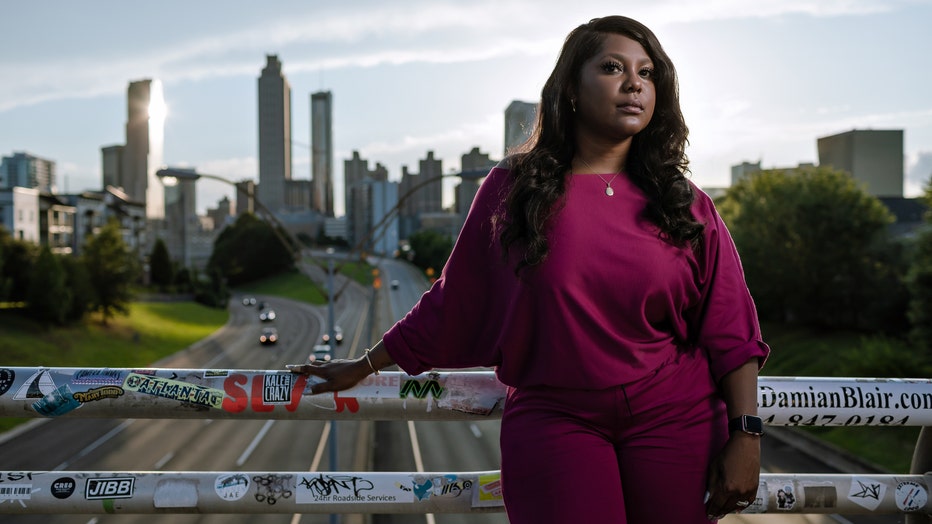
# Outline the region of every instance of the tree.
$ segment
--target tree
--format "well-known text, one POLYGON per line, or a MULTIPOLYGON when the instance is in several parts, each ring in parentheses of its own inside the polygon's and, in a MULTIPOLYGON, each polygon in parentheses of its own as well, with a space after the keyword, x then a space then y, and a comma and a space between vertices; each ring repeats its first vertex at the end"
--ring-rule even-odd
POLYGON ((4 256, 5 246, 10 242, 10 236, 6 229, 0 224, 0 301, 6 301, 11 285, 11 280, 5 275, 4 268, 4 256))
POLYGON ((31 269, 31 275, 27 292, 27 310, 32 318, 44 324, 51 324, 60 325, 64 323, 71 299, 69 290, 66 286, 66 274, 58 258, 47 246, 40 249, 35 263, 31 269))
POLYGON ((210 307, 221 308, 225 308, 230 298, 230 292, 222 275, 215 269, 209 271, 206 279, 200 275, 196 275, 192 282, 194 290, 194 300, 210 307))
POLYGON ((171 258, 165 242, 159 237, 155 243, 149 258, 149 274, 152 285, 156 286, 162 291, 166 291, 172 285, 174 277, 174 271, 171 258))
POLYGON ((757 303, 761 317, 825 327, 861 328, 878 323, 869 317, 868 303, 879 299, 874 293, 902 293, 902 283, 895 279, 893 288, 881 289, 879 282, 889 283, 891 263, 882 256, 892 243, 886 229, 894 218, 881 202, 868 194, 845 172, 820 167, 785 171, 775 170, 765 171, 745 179, 730 188, 717 207, 731 232, 742 258, 748 285, 757 303))
POLYGON ((13 238, 6 230, 0 229, 0 250, 2 254, 0 261, 4 265, 0 269, 0 291, 4 292, 0 299, 13 302, 25 302, 30 278, 30 271, 35 261, 37 254, 37 246, 30 242, 13 238))
POLYGON ((102 314, 102 322, 106 325, 111 317, 118 313, 128 314, 128 306, 133 297, 131 286, 136 281, 138 266, 131 252, 122 238, 119 223, 115 220, 110 220, 98 233, 88 238, 85 244, 83 257, 95 295, 91 310, 102 314))
POLYGON ((66 286, 69 290, 70 301, 66 313, 66 321, 80 321, 96 302, 95 297, 95 291, 91 284, 89 273, 83 259, 68 256, 60 259, 66 278, 66 286))
MULTIPOLYGON (((917 345, 917 351, 924 351, 927 355, 932 349, 932 213, 927 212, 926 219, 927 226, 919 235, 916 241, 916 250, 907 280, 910 293, 910 300, 908 314, 911 326, 910 333, 910 340, 917 345)), ((923 199, 928 207, 932 210, 932 178, 925 187, 923 199)))
POLYGON ((250 213, 241 214, 234 224, 224 229, 215 241, 213 251, 207 265, 208 272, 217 270, 230 286, 235 286, 295 268, 295 253, 299 247, 286 243, 284 231, 274 229, 271 225, 250 213))
POLYGON ((447 236, 431 230, 424 230, 411 235, 408 239, 412 250, 414 253, 412 263, 425 271, 432 269, 438 273, 445 264, 453 248, 453 241, 447 236))

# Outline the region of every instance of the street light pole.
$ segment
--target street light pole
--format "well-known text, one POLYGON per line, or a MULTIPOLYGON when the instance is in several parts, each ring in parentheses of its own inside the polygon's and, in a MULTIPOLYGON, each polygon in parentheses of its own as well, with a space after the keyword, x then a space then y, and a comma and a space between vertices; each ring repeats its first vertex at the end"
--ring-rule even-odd
MULTIPOLYGON (((334 303, 334 249, 331 247, 326 249, 327 259, 327 279, 328 301, 328 342, 331 354, 333 354, 335 349, 335 326, 334 303)), ((331 420, 329 437, 330 467, 331 471, 338 471, 337 462, 338 462, 337 445, 337 420, 331 420)), ((339 524, 339 515, 335 514, 330 514, 330 524, 339 524)))

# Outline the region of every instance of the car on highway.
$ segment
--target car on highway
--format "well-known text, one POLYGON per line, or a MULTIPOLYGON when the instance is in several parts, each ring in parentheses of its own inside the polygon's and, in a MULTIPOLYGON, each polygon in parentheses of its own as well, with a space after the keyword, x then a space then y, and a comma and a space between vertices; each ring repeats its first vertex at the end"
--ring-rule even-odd
POLYGON ((313 347, 312 353, 309 357, 310 362, 318 361, 322 361, 326 362, 331 360, 332 356, 332 353, 329 345, 320 344, 313 347))
POLYGON ((260 321, 267 322, 273 321, 276 317, 275 311, 271 309, 265 309, 260 312, 259 317, 260 321))
MULTIPOLYGON (((343 341, 344 336, 343 335, 343 329, 339 326, 334 326, 334 336, 336 344, 340 345, 343 341)), ((325 333, 322 337, 322 341, 324 344, 328 344, 330 340, 330 333, 325 333)))
POLYGON ((399 288, 399 281, 397 280, 391 280, 390 285, 391 289, 393 289, 394 290, 399 288))
POLYGON ((256 305, 257 301, 256 301, 255 297, 247 296, 242 299, 242 304, 245 306, 252 306, 256 305))
POLYGON ((279 338, 278 333, 276 328, 272 327, 268 327, 263 329, 261 333, 259 338, 260 344, 265 345, 272 345, 276 344, 279 338))

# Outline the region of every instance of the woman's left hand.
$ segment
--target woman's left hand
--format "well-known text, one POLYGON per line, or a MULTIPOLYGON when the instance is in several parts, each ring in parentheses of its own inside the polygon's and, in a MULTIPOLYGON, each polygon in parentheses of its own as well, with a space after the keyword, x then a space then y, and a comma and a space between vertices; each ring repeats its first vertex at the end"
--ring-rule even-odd
POLYGON ((708 517, 710 521, 722 518, 729 513, 743 510, 755 501, 759 484, 760 466, 760 437, 737 431, 732 433, 728 441, 718 456, 714 458, 710 466, 707 481, 709 497, 706 507, 708 517))

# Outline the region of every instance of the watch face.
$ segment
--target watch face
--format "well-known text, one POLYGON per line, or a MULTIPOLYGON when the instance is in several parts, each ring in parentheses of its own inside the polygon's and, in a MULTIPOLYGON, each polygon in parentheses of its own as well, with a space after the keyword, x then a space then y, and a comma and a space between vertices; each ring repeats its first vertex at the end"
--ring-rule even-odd
POLYGON ((745 426, 744 430, 750 433, 763 434, 763 423, 761 417, 751 416, 743 416, 744 426, 745 426))

